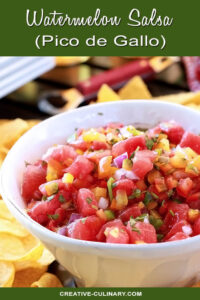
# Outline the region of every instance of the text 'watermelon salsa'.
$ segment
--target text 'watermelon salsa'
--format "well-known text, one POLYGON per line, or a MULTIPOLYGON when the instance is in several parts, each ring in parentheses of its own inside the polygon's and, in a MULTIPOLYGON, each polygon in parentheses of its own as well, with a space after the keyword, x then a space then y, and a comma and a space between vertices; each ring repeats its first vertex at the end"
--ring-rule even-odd
POLYGON ((28 215, 40 224, 53 231, 65 236, 82 240, 126 244, 135 244, 152 243, 181 240, 200 234, 200 136, 186 131, 174 121, 160 123, 154 128, 144 131, 138 130, 131 125, 125 126, 119 123, 113 123, 103 127, 86 130, 82 129, 77 130, 67 141, 65 145, 57 145, 50 148, 36 164, 27 164, 22 185, 22 195, 27 204, 28 215))

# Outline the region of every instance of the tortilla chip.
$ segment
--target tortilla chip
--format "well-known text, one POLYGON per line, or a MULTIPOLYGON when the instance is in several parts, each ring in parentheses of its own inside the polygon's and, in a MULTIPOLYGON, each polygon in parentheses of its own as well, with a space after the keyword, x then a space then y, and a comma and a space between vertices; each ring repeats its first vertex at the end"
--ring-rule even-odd
POLYGON ((63 287, 63 286, 58 278, 54 275, 50 273, 47 273, 43 274, 41 278, 37 281, 32 284, 31 287, 38 287, 36 288, 45 287, 63 287))
POLYGON ((29 129, 27 122, 21 119, 16 119, 12 121, 10 121, 5 123, 0 126, 0 138, 1 136, 0 143, 0 147, 4 147, 10 149, 20 136, 24 133, 29 129))
POLYGON ((200 105, 194 104, 195 103, 192 103, 184 105, 186 106, 193 109, 198 110, 200 110, 200 105))
POLYGON ((119 93, 120 98, 124 100, 135 99, 151 99, 152 97, 152 96, 146 85, 140 76, 135 76, 129 81, 128 82, 124 87, 120 89, 118 95, 119 93))
POLYGON ((0 119, 0 126, 11 121, 12 120, 4 119, 0 119))
POLYGON ((153 99, 161 101, 171 102, 174 103, 181 104, 185 105, 191 103, 196 104, 200 104, 200 92, 187 92, 183 93, 173 94, 163 96, 155 97, 153 99))
POLYGON ((21 271, 16 272, 13 284, 13 287, 30 287, 34 282, 39 280, 42 275, 43 275, 46 270, 46 268, 44 267, 42 268, 28 268, 21 271))
POLYGON ((41 256, 38 260, 30 260, 18 261, 14 262, 15 267, 16 271, 19 271, 28 268, 42 268, 46 267, 46 272, 48 265, 50 265, 55 259, 55 258, 51 253, 50 251, 45 248, 44 248, 43 252, 41 256))
POLYGON ((9 261, 13 261, 17 260, 25 255, 25 251, 23 243, 19 238, 10 234, 4 233, 0 233, 0 260, 9 261))
POLYGON ((9 150, 10 149, 8 149, 4 147, 0 147, 0 166, 1 166, 9 150))
POLYGON ((105 102, 116 101, 120 100, 120 99, 119 95, 112 90, 107 84, 103 84, 98 92, 97 99, 97 103, 101 103, 105 102))
POLYGON ((0 217, 1 219, 10 220, 14 220, 14 218, 8 209, 4 201, 1 199, 0 202, 0 217))
POLYGON ((0 261, 0 287, 11 287, 13 283, 15 274, 15 270, 14 265, 10 262, 8 262, 0 261))
POLYGON ((39 259, 42 255, 44 247, 38 239, 30 234, 29 235, 21 239, 22 243, 23 241, 24 251, 24 255, 17 259, 20 261, 24 261, 31 260, 31 261, 35 260, 35 261, 39 259))
POLYGON ((20 237, 26 237, 30 233, 23 227, 14 219, 10 220, 2 219, 0 217, 0 233, 7 233, 20 237))
POLYGON ((41 121, 39 120, 28 120, 25 122, 27 122, 29 129, 30 129, 36 125, 41 121))

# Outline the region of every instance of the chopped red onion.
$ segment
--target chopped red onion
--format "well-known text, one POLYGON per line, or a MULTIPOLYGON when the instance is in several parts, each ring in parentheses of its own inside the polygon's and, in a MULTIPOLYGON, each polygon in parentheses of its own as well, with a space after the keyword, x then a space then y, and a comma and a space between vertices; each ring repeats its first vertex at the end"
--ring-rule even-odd
POLYGON ((128 153, 126 152, 118 156, 113 160, 115 165, 116 165, 117 168, 121 168, 122 166, 123 160, 128 158, 128 153))
POLYGON ((117 170, 114 175, 114 178, 117 180, 119 180, 123 178, 127 178, 133 180, 137 180, 139 179, 135 174, 133 171, 129 171, 122 168, 118 170, 117 170))
POLYGON ((67 226, 66 225, 64 226, 59 228, 57 232, 57 233, 61 235, 66 236, 67 232, 67 226))
POLYGON ((144 220, 143 222, 147 224, 151 223, 149 222, 149 218, 150 217, 146 216, 145 215, 144 220))
POLYGON ((109 203, 108 199, 104 198, 105 197, 100 197, 98 204, 98 206, 99 208, 104 210, 107 209, 108 205, 109 207, 109 203))
POLYGON ((186 225, 182 227, 183 232, 187 235, 188 235, 188 236, 192 234, 192 229, 190 225, 186 225))
POLYGON ((77 213, 72 213, 68 222, 68 224, 69 224, 83 217, 79 214, 77 213))

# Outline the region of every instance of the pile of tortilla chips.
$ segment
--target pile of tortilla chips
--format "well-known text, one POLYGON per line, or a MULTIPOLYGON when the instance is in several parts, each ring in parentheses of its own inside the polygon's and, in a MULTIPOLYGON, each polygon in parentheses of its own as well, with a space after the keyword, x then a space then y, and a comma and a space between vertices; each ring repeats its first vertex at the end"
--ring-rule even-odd
MULTIPOLYGON (((54 260, 54 256, 42 245, 40 241, 29 233, 25 228, 21 226, 11 214, 0 196, 0 287, 61 287, 62 285, 56 276, 47 272, 48 267, 54 260)), ((33 126, 39 122, 37 121, 26 121, 19 119, 9 121, 7 120, 0 120, 0 166, 9 150, 21 135, 31 128, 33 126)))
POLYGON ((100 89, 98 93, 97 99, 97 103, 122 100, 127 99, 150 99, 169 102, 174 103, 181 104, 191 108, 193 108, 200 111, 200 92, 189 92, 174 94, 163 96, 157 97, 153 97, 148 89, 147 85, 145 83, 140 76, 135 76, 123 87, 117 93, 111 89, 108 85, 104 84, 100 89))

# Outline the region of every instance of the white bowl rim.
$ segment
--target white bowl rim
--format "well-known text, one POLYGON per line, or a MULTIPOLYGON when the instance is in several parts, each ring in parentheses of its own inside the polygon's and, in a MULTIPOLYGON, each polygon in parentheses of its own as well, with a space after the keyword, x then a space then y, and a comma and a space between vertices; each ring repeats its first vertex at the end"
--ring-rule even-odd
MULTIPOLYGON (((23 142, 23 138, 28 135, 33 131, 37 130, 45 123, 52 122, 52 120, 56 119, 65 114, 72 114, 75 112, 80 111, 84 112, 94 106, 92 105, 90 106, 84 106, 77 109, 62 113, 49 118, 43 121, 36 125, 23 135, 15 144, 9 152, 2 165, 0 175, 0 179, 1 193, 3 198, 14 210, 24 218, 25 218, 30 228, 34 227, 34 231, 40 235, 44 236, 52 241, 51 244, 55 245, 58 241, 63 247, 67 244, 73 246, 77 246, 85 248, 104 250, 108 249, 113 251, 124 250, 128 250, 132 251, 137 250, 145 252, 152 251, 164 251, 166 255, 166 250, 170 251, 176 249, 177 252, 189 247, 190 248, 195 245, 200 249, 200 235, 199 235, 182 240, 178 241, 158 243, 146 244, 116 244, 81 240, 75 239, 60 235, 44 227, 35 221, 26 214, 27 213, 13 203, 13 201, 7 197, 6 192, 6 188, 3 183, 3 174, 9 160, 10 155, 13 155, 15 150, 15 145, 23 142)), ((159 101, 149 100, 136 100, 125 100, 113 102, 94 104, 97 109, 103 106, 121 105, 121 104, 125 105, 128 103, 138 104, 136 103, 144 104, 148 103, 149 104, 153 103, 158 105, 163 105, 171 107, 172 106, 177 107, 181 110, 185 111, 189 111, 196 115, 200 117, 200 113, 190 108, 185 107, 179 104, 172 103, 159 101)))

